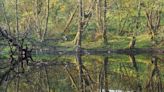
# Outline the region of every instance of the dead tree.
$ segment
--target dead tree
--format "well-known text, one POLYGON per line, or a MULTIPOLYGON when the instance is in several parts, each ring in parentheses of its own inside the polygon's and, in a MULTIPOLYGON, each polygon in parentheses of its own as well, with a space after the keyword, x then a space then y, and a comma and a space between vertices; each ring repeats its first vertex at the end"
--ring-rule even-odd
POLYGON ((0 34, 6 41, 7 39, 10 49, 10 60, 11 64, 15 64, 16 61, 17 64, 21 64, 22 69, 24 69, 24 65, 23 67, 24 63, 23 63, 25 60, 28 65, 29 61, 33 61, 31 54, 32 50, 33 49, 30 49, 26 46, 25 48, 24 43, 25 38, 23 38, 20 40, 16 39, 16 37, 9 35, 8 32, 0 27, 0 34), (15 56, 16 54, 17 58, 13 56, 15 56), (13 48, 13 47, 15 47, 14 51, 13 48))
MULTIPOLYGON (((9 45, 10 51, 10 55, 9 59, 10 63, 10 66, 5 69, 7 69, 3 75, 2 73, 2 76, 0 80, 0 84, 2 84, 4 80, 7 81, 9 77, 8 77, 10 73, 14 72, 17 75, 12 76, 14 77, 19 76, 19 73, 23 73, 24 71, 24 66, 23 61, 26 61, 28 65, 28 61, 31 60, 32 62, 31 52, 33 51, 26 46, 26 48, 24 48, 24 43, 23 45, 24 40, 22 38, 22 42, 20 42, 16 39, 17 38, 13 36, 8 34, 8 33, 4 28, 3 30, 0 26, 0 35, 5 39, 3 40, 7 40, 9 45), (21 67, 22 71, 19 71, 19 67, 21 67)), ((19 85, 19 83, 18 82, 17 88, 20 88, 18 87, 19 85)))
POLYGON ((159 29, 160 25, 160 14, 161 14, 160 10, 149 10, 151 11, 146 11, 147 25, 147 26, 149 29, 150 34, 151 36, 151 40, 155 40, 155 36, 157 35, 157 30, 159 29))

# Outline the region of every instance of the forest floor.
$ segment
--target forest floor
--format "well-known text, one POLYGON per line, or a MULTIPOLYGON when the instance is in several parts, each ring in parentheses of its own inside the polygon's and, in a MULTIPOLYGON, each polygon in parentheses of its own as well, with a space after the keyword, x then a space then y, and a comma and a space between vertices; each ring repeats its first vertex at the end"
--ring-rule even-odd
MULTIPOLYGON (((95 53, 95 52, 93 51, 98 50, 96 53, 108 53, 107 51, 117 51, 117 50, 122 53, 124 49, 126 53, 127 52, 129 52, 128 47, 128 46, 131 41, 132 37, 126 36, 110 35, 108 37, 108 44, 106 45, 104 45, 102 40, 100 39, 96 41, 93 41, 85 39, 82 40, 82 47, 83 49, 88 51, 92 53, 95 53)), ((164 50, 161 49, 163 49, 164 47, 164 45, 161 43, 155 46, 153 46, 151 40, 150 41, 150 36, 147 34, 141 34, 143 35, 136 36, 136 41, 135 48, 137 48, 132 51, 136 52, 137 50, 141 50, 141 52, 148 51, 152 51, 154 49, 158 52, 162 51, 162 54, 164 50)), ((71 40, 69 41, 53 42, 43 43, 45 44, 43 48, 49 49, 45 52, 47 52, 55 55, 56 52, 61 51, 63 53, 67 52, 67 50, 69 55, 69 50, 72 54, 73 52, 71 51, 74 51, 76 47, 71 38, 71 40), (53 47, 55 47, 55 49, 50 49, 53 47)), ((9 52, 9 48, 7 47, 6 47, 2 49, 1 52, 9 52)), ((7 56, 3 54, 2 56, 2 53, 0 58, 6 57, 7 56)))
MULTIPOLYGON (((107 45, 103 45, 103 41, 100 39, 96 41, 88 41, 84 39, 82 42, 82 48, 89 49, 110 49, 108 48, 113 49, 123 49, 128 48, 128 46, 131 41, 132 37, 124 36, 112 36, 108 37, 108 43, 107 45)), ((153 44, 150 39, 150 36, 146 34, 141 34, 143 35, 136 36, 136 41, 135 48, 162 48, 160 49, 164 48, 164 46, 162 44, 154 45, 153 44)), ((71 50, 72 49, 75 47, 75 43, 74 45, 73 41, 64 41, 66 42, 59 43, 58 46, 65 46, 71 50)))

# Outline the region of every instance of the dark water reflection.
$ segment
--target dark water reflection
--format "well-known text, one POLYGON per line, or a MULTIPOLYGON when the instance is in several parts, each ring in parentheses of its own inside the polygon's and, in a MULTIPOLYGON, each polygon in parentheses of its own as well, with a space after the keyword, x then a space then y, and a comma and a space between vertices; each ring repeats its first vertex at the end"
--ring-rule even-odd
POLYGON ((9 62, 1 61, 0 73, 1 83, 0 92, 163 92, 164 84, 164 60, 162 56, 150 55, 111 55, 107 56, 83 55, 77 54, 74 56, 61 56, 53 60, 49 61, 43 60, 43 62, 33 62, 27 66, 28 65, 24 65, 24 69, 23 73, 21 69, 18 64, 16 67, 12 68, 9 62))

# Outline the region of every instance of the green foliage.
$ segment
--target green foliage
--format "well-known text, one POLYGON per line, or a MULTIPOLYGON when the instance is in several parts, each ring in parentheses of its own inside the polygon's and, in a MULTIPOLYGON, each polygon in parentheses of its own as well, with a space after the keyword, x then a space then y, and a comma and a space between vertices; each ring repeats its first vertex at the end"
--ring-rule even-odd
MULTIPOLYGON (((107 16, 107 36, 110 46, 106 46, 114 49, 121 48, 126 48, 129 42, 129 37, 133 36, 133 35, 137 36, 137 47, 141 48, 144 47, 150 47, 151 45, 150 39, 147 35, 148 34, 147 19, 145 13, 147 11, 160 9, 161 13, 160 29, 158 31, 158 35, 156 39, 159 43, 157 47, 162 48, 162 40, 164 37, 162 36, 163 32, 164 19, 163 18, 164 14, 164 10, 163 6, 164 4, 163 0, 155 0, 157 1, 151 0, 114 0, 116 1, 111 0, 107 0, 108 5, 107 16), (141 10, 139 12, 139 8, 140 6, 141 10), (136 26, 137 25, 140 27, 136 28, 136 26), (146 34, 146 39, 144 37, 146 34)), ((76 12, 74 17, 68 28, 68 31, 64 33, 63 32, 66 25, 73 12, 77 7, 77 1, 75 0, 50 0, 49 20, 48 25, 48 30, 45 38, 48 39, 58 39, 62 38, 63 34, 69 37, 67 41, 62 41, 57 42, 58 46, 64 46, 68 45, 74 47, 74 44, 70 41, 74 40, 78 27, 78 12, 76 12)), ((47 1, 45 0, 39 0, 38 5, 37 4, 37 0, 19 0, 18 5, 18 18, 20 33, 22 33, 27 30, 30 30, 30 34, 28 36, 29 38, 34 39, 40 41, 42 36, 45 29, 46 18, 47 12, 47 1), (38 13, 37 10, 41 10, 38 13)), ((0 24, 8 28, 7 21, 9 25, 11 30, 11 33, 15 34, 16 25, 15 2, 16 1, 5 0, 1 0, 0 3, 0 11, 2 12, 0 15, 0 24), (1 4, 4 3, 4 6, 1 4), (6 16, 7 22, 5 19, 6 16)), ((94 34, 98 31, 97 29, 97 25, 96 4, 93 10, 91 18, 89 21, 88 25, 84 30, 83 34, 82 35, 83 42, 83 46, 89 48, 99 48, 103 47, 101 43, 102 43, 102 40, 100 40, 94 41, 93 39, 95 35, 94 34)), ((88 11, 92 0, 84 0, 84 11, 88 11)), ((52 46, 56 45, 56 42, 49 44, 52 46)))

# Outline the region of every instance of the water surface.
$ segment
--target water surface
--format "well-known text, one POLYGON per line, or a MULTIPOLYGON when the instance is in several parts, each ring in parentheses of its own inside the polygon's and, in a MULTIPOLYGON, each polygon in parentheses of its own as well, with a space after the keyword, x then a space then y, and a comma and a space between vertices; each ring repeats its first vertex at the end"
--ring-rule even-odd
POLYGON ((164 57, 159 55, 147 54, 135 55, 128 55, 114 54, 103 56, 105 55, 83 55, 78 54, 74 55, 53 56, 49 57, 39 57, 41 62, 32 62, 28 64, 24 64, 23 68, 19 65, 13 68, 8 60, 1 60, 0 74, 1 84, 0 88, 0 92, 163 92, 164 78, 164 57))

